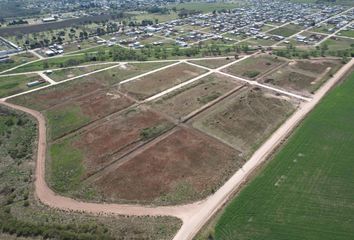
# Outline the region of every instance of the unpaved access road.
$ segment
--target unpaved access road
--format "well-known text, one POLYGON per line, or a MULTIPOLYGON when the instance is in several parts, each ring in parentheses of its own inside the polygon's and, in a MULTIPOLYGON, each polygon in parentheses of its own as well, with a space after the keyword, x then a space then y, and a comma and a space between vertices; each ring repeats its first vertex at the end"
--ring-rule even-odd
POLYGON ((156 207, 136 205, 122 204, 89 203, 76 200, 58 195, 49 188, 45 180, 46 136, 46 124, 45 119, 42 114, 37 111, 20 106, 15 105, 1 100, 0 103, 14 109, 25 112, 33 116, 38 122, 38 147, 35 178, 35 193, 39 200, 50 207, 64 210, 85 212, 95 214, 118 214, 122 215, 153 216, 174 216, 179 218, 183 221, 183 225, 173 240, 189 240, 193 238, 202 227, 230 198, 242 183, 244 183, 253 170, 258 167, 266 160, 270 153, 276 149, 284 138, 286 138, 299 123, 318 103, 322 98, 350 69, 354 64, 354 59, 353 59, 338 71, 325 85, 320 88, 311 101, 304 102, 294 114, 257 150, 246 164, 238 171, 213 195, 202 201, 185 205, 156 207))

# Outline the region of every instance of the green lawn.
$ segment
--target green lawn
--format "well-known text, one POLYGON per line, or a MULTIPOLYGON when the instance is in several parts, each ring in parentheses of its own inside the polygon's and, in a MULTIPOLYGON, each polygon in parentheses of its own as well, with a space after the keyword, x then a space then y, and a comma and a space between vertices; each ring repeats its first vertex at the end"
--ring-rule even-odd
POLYGON ((0 63, 0 72, 17 66, 28 62, 33 61, 37 59, 37 57, 36 57, 30 53, 21 53, 23 54, 14 55, 10 57, 11 61, 7 63, 0 63))
MULTIPOLYGON (((226 240, 230 239, 275 240, 279 239, 296 240, 300 239, 323 240, 345 240, 354 239, 354 153, 354 104, 354 72, 348 79, 329 94, 306 119, 296 131, 282 149, 258 174, 226 208, 217 221, 214 229, 210 230, 215 239, 226 240)), ((206 239, 204 236, 198 239, 206 239)))
POLYGON ((36 86, 30 87, 29 88, 26 84, 40 79, 42 78, 37 75, 21 75, 17 76, 11 76, 1 77, 0 75, 0 97, 6 97, 12 95, 29 90, 40 87, 46 85, 46 83, 40 84, 36 86))
POLYGON ((332 39, 328 39, 321 44, 321 46, 327 44, 327 45, 330 51, 331 50, 335 51, 342 50, 346 50, 352 48, 353 45, 354 47, 354 39, 350 39, 337 37, 337 39, 336 40, 332 39))
POLYGON ((354 30, 348 30, 346 31, 341 31, 336 35, 340 36, 344 36, 354 38, 354 30))

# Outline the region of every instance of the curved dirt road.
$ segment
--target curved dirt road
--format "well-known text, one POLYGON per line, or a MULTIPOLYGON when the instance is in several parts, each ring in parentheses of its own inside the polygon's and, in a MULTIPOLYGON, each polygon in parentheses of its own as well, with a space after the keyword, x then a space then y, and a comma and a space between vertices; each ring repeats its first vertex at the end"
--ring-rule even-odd
POLYGON ((258 167, 281 142, 316 105, 322 98, 350 69, 354 64, 354 59, 353 59, 336 73, 315 95, 312 101, 303 103, 299 109, 258 149, 247 163, 238 171, 213 195, 202 201, 190 204, 177 206, 150 207, 146 206, 123 204, 106 204, 81 202, 70 198, 57 195, 47 185, 45 179, 46 136, 46 124, 43 115, 37 111, 2 101, 0 103, 14 109, 28 113, 37 119, 39 132, 37 159, 35 178, 35 192, 40 201, 51 207, 71 211, 78 211, 96 214, 118 214, 122 215, 153 216, 174 216, 180 218, 183 222, 182 227, 174 238, 174 240, 187 240, 192 238, 211 217, 217 211, 225 204, 236 190, 247 178, 254 169, 258 167))

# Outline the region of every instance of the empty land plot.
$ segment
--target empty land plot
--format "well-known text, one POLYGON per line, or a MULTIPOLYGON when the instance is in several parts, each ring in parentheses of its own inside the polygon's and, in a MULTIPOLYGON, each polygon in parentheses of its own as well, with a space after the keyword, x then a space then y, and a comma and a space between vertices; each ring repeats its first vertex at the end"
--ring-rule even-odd
POLYGON ((198 76, 206 72, 206 70, 183 63, 182 63, 166 69, 154 73, 135 80, 130 82, 125 83, 121 85, 121 90, 140 100, 143 100, 155 94, 163 91, 174 86, 198 76))
POLYGON ((271 92, 262 90, 256 87, 252 87, 241 91, 227 98, 221 102, 215 105, 208 110, 200 114, 197 118, 193 120, 193 126, 219 139, 241 151, 246 159, 295 109, 295 107, 291 100, 284 96, 278 96, 271 92))
POLYGON ((114 65, 118 65, 116 64, 97 64, 99 65, 86 66, 71 68, 62 69, 53 71, 51 74, 48 74, 49 77, 55 81, 60 81, 74 77, 78 76, 95 71, 101 69, 107 68, 114 65))
POLYGON ((237 83, 232 79, 220 74, 212 74, 201 79, 185 87, 175 91, 159 99, 152 104, 153 108, 159 111, 161 111, 175 118, 179 119, 184 117, 196 110, 204 106, 210 102, 216 99, 235 88, 241 86, 241 83, 237 83))
POLYGON ((286 61, 279 58, 268 55, 263 54, 253 57, 251 57, 240 62, 234 64, 230 66, 223 70, 224 72, 238 76, 250 79, 253 79, 262 75, 286 62, 286 61))
POLYGON ((173 123, 150 111, 139 108, 129 108, 124 111, 112 116, 100 123, 91 125, 75 134, 59 140, 54 143, 50 148, 49 173, 49 181, 54 189, 62 193, 68 193, 77 191, 76 195, 85 198, 85 186, 81 185, 81 181, 85 178, 90 176, 100 170, 114 161, 119 162, 123 156, 138 147, 142 144, 158 136, 173 127, 173 123))
POLYGON ((44 81, 43 80, 39 75, 35 74, 27 74, 29 75, 9 76, 0 76, 0 97, 5 97, 20 93, 29 90, 37 88, 46 85, 47 83, 45 82, 32 87, 27 87, 27 83, 40 80, 40 81, 44 81))
POLYGON ((269 75, 264 77, 259 81, 269 84, 279 86, 287 90, 295 91, 301 94, 308 95, 312 93, 316 90, 333 74, 338 70, 342 63, 338 60, 306 60, 304 61, 296 61, 292 62, 269 75))
POLYGON ((321 44, 322 48, 325 45, 327 45, 329 50, 337 51, 340 50, 347 50, 351 49, 354 43, 354 39, 344 38, 336 37, 332 38, 334 37, 331 38, 326 40, 322 43, 321 44))
POLYGON ((354 239, 354 230, 353 226, 354 218, 354 177, 353 173, 354 165, 353 157, 354 131, 353 119, 354 115, 354 75, 352 74, 345 82, 333 90, 309 115, 291 137, 286 144, 260 172, 256 178, 250 182, 226 208, 220 218, 216 221, 214 239, 282 239, 295 240, 300 239, 343 240, 354 239))
POLYGON ((147 63, 142 62, 144 63, 131 63, 123 64, 119 66, 90 75, 83 77, 88 81, 92 80, 95 81, 104 82, 105 84, 110 85, 116 84, 122 81, 136 76, 168 65, 175 63, 173 62, 150 62, 152 63, 146 62, 147 63))
POLYGON ((197 131, 183 129, 178 130, 119 167, 108 172, 96 179, 94 183, 99 193, 111 201, 118 199, 135 202, 161 205, 172 204, 179 204, 199 200, 213 193, 232 173, 243 165, 244 160, 238 156, 239 152, 197 131))
POLYGON ((222 66, 227 64, 233 61, 231 60, 233 59, 222 58, 218 59, 212 59, 194 60, 189 62, 196 64, 209 68, 215 69, 222 66))
POLYGON ((287 25, 273 30, 268 33, 270 34, 277 35, 285 37, 287 37, 291 36, 295 34, 303 29, 301 26, 293 24, 289 24, 287 25))
POLYGON ((10 99, 9 101, 18 105, 25 106, 29 108, 41 111, 58 104, 60 104, 73 98, 81 96, 103 88, 104 86, 102 82, 96 81, 87 81, 84 79, 79 79, 67 82, 62 84, 51 86, 42 90, 33 92, 10 99))
POLYGON ((0 63, 0 72, 17 66, 34 60, 37 60, 37 57, 30 53, 22 53, 24 54, 19 54, 11 56, 9 62, 4 62, 0 63))
POLYGON ((44 111, 48 121, 49 131, 51 139, 55 139, 75 130, 93 121, 97 120, 121 110, 133 104, 133 101, 125 97, 117 91, 117 88, 113 88, 109 90, 101 90, 95 91, 90 94, 86 94, 81 97, 71 99, 62 104, 57 105, 44 111))

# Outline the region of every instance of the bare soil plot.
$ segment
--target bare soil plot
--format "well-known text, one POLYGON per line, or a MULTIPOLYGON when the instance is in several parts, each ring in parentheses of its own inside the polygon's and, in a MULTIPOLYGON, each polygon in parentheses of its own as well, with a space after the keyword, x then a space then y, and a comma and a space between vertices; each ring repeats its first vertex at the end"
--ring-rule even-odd
POLYGON ((206 70, 183 63, 169 68, 143 77, 127 83, 121 85, 122 91, 126 92, 137 99, 142 100, 154 95, 155 94, 163 91, 176 85, 191 79, 206 72, 206 70))
POLYGON ((235 88, 242 85, 241 84, 223 75, 219 74, 212 74, 197 81, 185 87, 175 91, 159 99, 150 105, 155 109, 161 111, 177 119, 184 117, 189 114, 205 105, 221 96, 235 88))
POLYGON ((47 88, 40 91, 36 91, 25 95, 23 95, 9 100, 16 104, 25 106, 33 109, 40 110, 40 111, 46 109, 55 105, 60 104, 73 98, 81 96, 103 88, 104 86, 102 82, 96 81, 87 81, 84 79, 76 79, 78 80, 71 81, 61 84, 52 86, 47 88))
POLYGON ((233 61, 230 57, 230 59, 225 58, 215 59, 208 59, 198 60, 188 61, 192 63, 193 63, 209 68, 215 69, 222 66, 227 64, 233 61))
POLYGON ((117 67, 67 82, 35 92, 11 99, 11 102, 38 110, 43 110, 58 104, 60 104, 71 99, 108 87, 125 79, 130 78, 157 68, 171 64, 171 62, 166 63, 140 63, 128 64, 124 66, 117 67))
POLYGON ((94 183, 97 190, 102 195, 109 201, 130 201, 141 203, 149 203, 161 205, 184 203, 201 199, 209 195, 214 191, 237 169, 242 166, 244 160, 238 156, 239 152, 197 131, 183 129, 179 129, 174 133, 117 168, 96 179, 94 183))
POLYGON ((55 81, 61 81, 67 79, 85 74, 91 72, 101 69, 107 68, 114 65, 118 65, 116 64, 97 64, 99 65, 95 65, 83 67, 68 68, 59 70, 52 71, 54 72, 50 74, 48 74, 49 77, 55 81))
POLYGON ((332 74, 337 71, 342 64, 339 60, 308 60, 294 61, 265 77, 259 80, 264 83, 282 87, 287 90, 294 91, 305 95, 309 95, 319 88, 330 76, 332 74))
POLYGON ((107 120, 88 129, 79 134, 72 143, 72 146, 82 152, 84 156, 83 163, 85 170, 85 176, 89 176, 113 161, 118 161, 122 156, 143 143, 156 137, 175 126, 172 123, 157 114, 145 109, 139 108, 130 108, 107 120))
POLYGON ((241 151, 246 159, 295 109, 293 100, 283 96, 278 96, 272 92, 266 91, 256 87, 250 87, 231 96, 199 115, 193 122, 193 126, 217 138, 241 151))
POLYGON ((28 87, 26 83, 37 81, 43 81, 43 80, 39 75, 35 74, 26 74, 28 75, 10 76, 0 76, 0 98, 9 96, 26 91, 40 87, 49 84, 46 82, 42 83, 38 85, 32 87, 28 87))
POLYGON ((133 101, 119 93, 115 87, 109 90, 99 90, 81 97, 72 99, 64 103, 45 110, 45 114, 48 120, 49 132, 52 139, 55 139, 79 128, 91 122, 121 110, 133 104, 133 101))
POLYGON ((253 79, 254 79, 268 72, 286 62, 286 61, 277 57, 269 55, 264 54, 260 55, 254 56, 232 65, 222 71, 244 78, 253 79))

